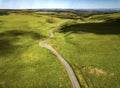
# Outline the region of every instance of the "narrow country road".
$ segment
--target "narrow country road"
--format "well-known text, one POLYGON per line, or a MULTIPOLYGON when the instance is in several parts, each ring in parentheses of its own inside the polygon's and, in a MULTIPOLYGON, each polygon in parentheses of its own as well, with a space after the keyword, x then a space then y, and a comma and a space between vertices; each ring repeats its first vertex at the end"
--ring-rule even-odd
MULTIPOLYGON (((81 88, 79 83, 74 72, 72 68, 62 56, 51 46, 45 43, 47 40, 48 39, 45 40, 40 42, 39 44, 40 46, 45 48, 49 50, 55 55, 57 56, 57 57, 64 66, 68 74, 72 84, 73 88, 81 88)), ((54 29, 50 30, 50 37, 47 39, 52 38, 54 37, 54 32, 53 34, 54 30, 52 30, 54 29)))

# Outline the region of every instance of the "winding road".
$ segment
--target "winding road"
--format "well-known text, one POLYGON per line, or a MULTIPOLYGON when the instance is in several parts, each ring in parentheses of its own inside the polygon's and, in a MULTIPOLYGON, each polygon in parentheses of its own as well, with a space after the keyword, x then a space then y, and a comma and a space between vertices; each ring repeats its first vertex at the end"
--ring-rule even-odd
POLYGON ((56 55, 59 60, 64 66, 68 74, 72 84, 73 88, 81 88, 76 76, 72 68, 68 63, 60 54, 61 53, 59 53, 51 46, 45 43, 47 40, 54 37, 54 29, 53 29, 51 30, 50 31, 50 37, 49 38, 45 40, 40 42, 39 44, 40 46, 45 48, 49 50, 55 55, 56 55))

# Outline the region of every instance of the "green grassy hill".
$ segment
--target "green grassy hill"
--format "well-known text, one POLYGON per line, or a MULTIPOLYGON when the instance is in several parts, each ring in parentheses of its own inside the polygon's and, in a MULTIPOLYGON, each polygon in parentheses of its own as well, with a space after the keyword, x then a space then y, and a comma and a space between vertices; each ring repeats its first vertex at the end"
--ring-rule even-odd
POLYGON ((101 22, 108 21, 109 22, 116 21, 116 20, 120 22, 120 13, 113 13, 115 14, 110 14, 98 15, 94 15, 87 18, 86 21, 89 21, 92 22, 90 21, 95 22, 97 21, 99 22, 103 21, 101 22))
POLYGON ((49 37, 50 33, 49 34, 50 30, 54 28, 59 30, 55 30, 55 37, 48 40, 47 43, 55 48, 68 62, 73 68, 79 81, 83 88, 119 88, 120 84, 120 69, 119 71, 120 63, 119 65, 120 59, 120 31, 120 13, 100 15, 94 15, 87 18, 86 17, 84 21, 80 21, 80 17, 74 14, 62 13, 58 14, 58 13, 39 12, 39 13, 34 12, 20 11, 8 11, 7 14, 1 14, 0 17, 0 88, 72 88, 71 83, 65 70, 62 64, 58 60, 56 56, 55 56, 49 51, 39 46, 39 42, 49 37))
POLYGON ((50 41, 51 45, 57 49, 67 60, 72 66, 74 69, 81 84, 83 88, 118 88, 120 85, 119 78, 120 80, 120 69, 119 71, 120 63, 119 65, 120 59, 120 34, 120 23, 119 18, 120 20, 120 14, 118 13, 114 14, 104 15, 97 15, 87 18, 85 22, 80 23, 69 26, 64 27, 61 29, 59 33, 56 33, 56 37, 55 39, 50 41), (53 43, 54 41, 54 45, 53 43))
POLYGON ((37 15, 31 14, 15 14, 11 13, 8 15, 1 15, 0 18, 0 88, 62 88, 71 88, 71 85, 68 77, 64 68, 57 59, 54 55, 47 50, 39 46, 39 42, 45 38, 49 36, 49 30, 62 22, 64 22, 65 21, 57 18, 53 18, 55 22, 50 23, 48 20, 52 18, 47 16, 42 16, 38 17, 37 15))

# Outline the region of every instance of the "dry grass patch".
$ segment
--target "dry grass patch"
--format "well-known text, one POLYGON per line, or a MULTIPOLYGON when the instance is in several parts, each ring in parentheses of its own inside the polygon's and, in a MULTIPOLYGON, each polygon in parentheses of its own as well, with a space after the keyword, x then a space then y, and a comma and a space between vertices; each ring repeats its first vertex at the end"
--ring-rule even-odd
POLYGON ((61 48, 58 46, 58 44, 49 40, 45 42, 47 43, 47 44, 53 47, 54 47, 54 50, 55 48, 58 52, 61 48))
POLYGON ((41 58, 38 58, 38 56, 34 54, 30 53, 24 53, 20 56, 22 56, 22 61, 25 63, 31 63, 39 61, 41 58))
POLYGON ((100 68, 94 67, 88 67, 89 73, 92 74, 96 75, 97 77, 104 76, 108 76, 112 77, 116 75, 114 73, 110 73, 100 68))
POLYGON ((88 83, 87 85, 86 81, 83 76, 79 69, 77 69, 77 66, 76 68, 77 64, 76 63, 76 66, 72 66, 74 67, 73 68, 78 79, 80 84, 83 88, 89 88, 88 83))

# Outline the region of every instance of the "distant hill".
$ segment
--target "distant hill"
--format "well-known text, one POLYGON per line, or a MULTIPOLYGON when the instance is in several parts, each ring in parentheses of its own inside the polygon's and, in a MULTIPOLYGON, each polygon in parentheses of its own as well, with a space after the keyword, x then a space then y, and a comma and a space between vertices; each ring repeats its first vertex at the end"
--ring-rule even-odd
POLYGON ((25 11, 39 12, 64 12, 73 13, 79 15, 85 16, 89 16, 97 14, 107 14, 120 12, 120 8, 115 8, 117 9, 1 9, 0 11, 0 15, 5 13, 6 15, 6 12, 13 11, 22 11, 20 10, 25 11))

